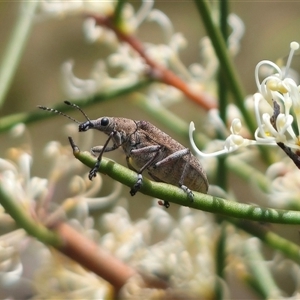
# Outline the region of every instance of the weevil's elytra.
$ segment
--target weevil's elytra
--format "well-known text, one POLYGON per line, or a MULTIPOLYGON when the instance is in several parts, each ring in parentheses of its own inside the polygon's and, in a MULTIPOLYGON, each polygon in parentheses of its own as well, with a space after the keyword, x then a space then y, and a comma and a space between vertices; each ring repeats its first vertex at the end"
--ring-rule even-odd
POLYGON ((148 168, 149 173, 155 181, 161 181, 175 185, 178 185, 182 174, 185 173, 181 183, 192 190, 204 193, 207 193, 208 187, 208 182, 204 171, 198 159, 191 153, 189 149, 185 147, 165 133, 147 121, 138 121, 139 134, 144 134, 145 139, 145 143, 162 145, 162 153, 155 163, 148 168))
MULTIPOLYGON (((136 184, 132 188, 130 192, 132 196, 138 191, 142 184, 142 174, 146 169, 149 175, 153 180, 168 183, 176 186, 180 186, 187 194, 191 201, 193 198, 192 190, 207 194, 208 186, 208 181, 205 173, 198 159, 185 147, 168 135, 147 121, 136 121, 129 119, 118 117, 102 117, 95 120, 90 120, 84 112, 76 105, 69 102, 65 101, 66 104, 72 106, 81 111, 87 120, 82 123, 56 110, 50 108, 39 106, 40 109, 46 110, 60 114, 70 119, 79 124, 79 131, 82 132, 91 129, 95 129, 105 133, 109 136, 107 142, 102 146, 96 146, 91 149, 91 153, 98 156, 97 162, 90 172, 89 177, 91 179, 96 176, 104 152, 109 152, 121 147, 125 153, 128 167, 139 174, 136 184), (112 140, 113 146, 108 146, 110 140, 112 140)), ((164 204, 167 208, 170 204, 165 201, 164 204)))

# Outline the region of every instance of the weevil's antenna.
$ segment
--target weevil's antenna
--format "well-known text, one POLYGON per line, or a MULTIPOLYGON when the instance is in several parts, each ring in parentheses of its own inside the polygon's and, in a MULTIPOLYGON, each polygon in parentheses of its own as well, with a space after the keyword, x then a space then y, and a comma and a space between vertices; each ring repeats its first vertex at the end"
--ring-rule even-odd
POLYGON ((81 124, 82 123, 73 118, 55 109, 50 108, 38 105, 37 107, 43 110, 52 112, 63 116, 77 123, 77 124, 81 124))
POLYGON ((77 105, 72 103, 68 101, 64 101, 64 103, 77 109, 84 115, 88 122, 89 120, 90 122, 90 120, 83 110, 77 105))

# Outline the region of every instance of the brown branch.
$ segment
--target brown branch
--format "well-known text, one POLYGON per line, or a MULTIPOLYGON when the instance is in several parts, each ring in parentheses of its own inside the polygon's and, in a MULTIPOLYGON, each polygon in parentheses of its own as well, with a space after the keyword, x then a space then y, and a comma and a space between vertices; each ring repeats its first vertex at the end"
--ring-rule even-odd
POLYGON ((92 241, 88 239, 76 231, 66 223, 57 223, 53 229, 61 236, 65 243, 57 249, 70 258, 71 258, 87 269, 93 272, 111 284, 115 288, 116 294, 120 290, 130 277, 137 273, 136 271, 102 249, 92 241))
POLYGON ((208 110, 218 107, 214 98, 205 93, 201 93, 193 91, 191 87, 175 74, 161 65, 160 65, 148 56, 142 43, 133 35, 128 34, 124 32, 115 26, 111 18, 95 15, 88 15, 88 17, 94 18, 98 26, 104 26, 114 31, 120 40, 130 45, 144 60, 151 68, 152 72, 150 73, 155 74, 155 78, 166 84, 170 85, 177 88, 181 91, 190 99, 205 109, 208 110))
POLYGON ((145 284, 145 288, 167 289, 169 287, 169 283, 160 278, 150 275, 152 274, 141 273, 130 267, 103 249, 92 241, 82 235, 67 224, 62 222, 57 222, 56 224, 52 224, 51 229, 55 231, 63 241, 63 244, 56 247, 58 251, 59 251, 75 261, 88 270, 93 272, 108 282, 114 287, 116 296, 120 290, 127 282, 130 278, 138 273, 142 278, 145 284))

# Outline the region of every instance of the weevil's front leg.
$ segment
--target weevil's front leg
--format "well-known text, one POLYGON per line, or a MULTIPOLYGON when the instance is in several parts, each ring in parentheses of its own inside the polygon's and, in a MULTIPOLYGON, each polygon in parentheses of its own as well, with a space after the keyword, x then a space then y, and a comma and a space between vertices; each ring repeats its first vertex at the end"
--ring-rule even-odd
POLYGON ((98 157, 101 152, 108 152, 116 150, 119 146, 115 145, 114 145, 110 147, 107 147, 104 149, 103 150, 104 146, 98 146, 92 147, 90 151, 92 155, 96 156, 98 157))
POLYGON ((184 156, 188 156, 188 158, 185 164, 180 178, 178 183, 180 188, 186 192, 191 202, 192 201, 194 200, 194 195, 190 189, 185 185, 183 184, 187 173, 190 160, 191 154, 190 150, 187 148, 186 149, 180 150, 176 152, 175 152, 161 160, 156 163, 155 162, 154 168, 165 165, 172 164, 174 160, 177 160, 183 158, 184 156))
POLYGON ((112 151, 118 148, 119 146, 115 144, 111 147, 108 147, 108 144, 111 139, 116 133, 115 131, 114 131, 110 133, 109 137, 103 146, 97 146, 92 148, 91 150, 92 154, 100 152, 97 158, 97 160, 93 168, 90 170, 89 174, 89 178, 91 181, 93 177, 96 177, 98 170, 99 169, 103 153, 106 152, 112 151))
MULTIPOLYGON (((132 188, 130 192, 130 193, 133 197, 140 188, 143 180, 142 173, 147 167, 153 163, 160 153, 160 151, 162 147, 159 145, 154 145, 150 146, 147 146, 142 148, 136 149, 132 149, 130 154, 141 155, 152 153, 155 153, 152 158, 141 167, 140 170, 137 171, 138 175, 138 177, 137 181, 132 188)), ((127 163, 129 167, 133 167, 132 166, 129 161, 129 156, 127 159, 127 163)))

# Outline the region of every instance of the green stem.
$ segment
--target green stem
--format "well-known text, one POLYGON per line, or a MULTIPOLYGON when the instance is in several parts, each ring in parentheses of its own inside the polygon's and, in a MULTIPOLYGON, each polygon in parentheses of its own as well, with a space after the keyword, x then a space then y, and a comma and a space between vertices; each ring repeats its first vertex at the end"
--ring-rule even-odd
MULTIPOLYGON (((216 272, 219 278, 225 279, 224 278, 224 274, 226 263, 226 224, 228 223, 222 222, 220 225, 221 230, 220 235, 217 242, 216 257, 216 272)), ((217 279, 215 288, 216 292, 216 296, 215 298, 216 300, 223 299, 223 287, 219 279, 218 281, 217 279)))
POLYGON ((288 240, 269 230, 268 227, 262 225, 258 223, 250 222, 252 221, 243 220, 229 219, 225 219, 237 227, 258 238, 271 248, 279 251, 283 253, 284 255, 300 265, 300 249, 299 245, 292 242, 288 240))
MULTIPOLYGON (((277 210, 277 209, 259 207, 254 205, 250 205, 227 200, 221 198, 194 192, 194 202, 190 201, 187 194, 181 189, 175 186, 158 182, 154 182, 144 178, 140 192, 149 196, 173 203, 213 213, 220 214, 224 216, 244 219, 262 222, 278 223, 283 224, 300 224, 300 212, 296 211, 277 210)), ((127 186, 133 187, 137 180, 137 173, 110 160, 103 157, 99 171, 105 174, 127 186)), ((95 158, 91 156, 89 152, 80 152, 78 148, 75 148, 74 154, 76 158, 89 167, 93 168, 95 164, 95 158)))
POLYGON ((251 279, 253 284, 257 289, 264 297, 266 299, 280 299, 281 293, 277 286, 263 257, 258 247, 257 243, 251 239, 246 242, 244 249, 246 256, 245 260, 247 264, 251 271, 252 275, 251 279))
MULTIPOLYGON (((219 109, 220 117, 225 125, 226 123, 226 114, 228 103, 228 92, 226 84, 226 79, 220 67, 218 74, 218 84, 219 90, 218 88, 219 102, 219 109)), ((219 27, 221 31, 221 34, 225 42, 228 38, 228 26, 227 22, 228 18, 228 0, 224 0, 220 2, 220 23, 219 27)), ((227 49, 227 44, 226 47, 227 49)))
MULTIPOLYGON (((206 29, 207 33, 210 38, 214 48, 216 54, 222 67, 223 76, 226 78, 236 104, 240 110, 243 117, 250 131, 254 134, 256 127, 254 123, 253 119, 247 110, 244 104, 245 93, 242 88, 242 85, 236 72, 232 61, 227 50, 226 44, 218 27, 214 23, 212 19, 212 15, 210 11, 209 5, 207 0, 195 0, 195 3, 201 16, 206 29)), ((264 160, 268 164, 272 164, 272 157, 270 156, 266 147, 259 147, 264 160)))
MULTIPOLYGON (((14 126, 19 123, 29 124, 40 120, 48 118, 55 117, 55 114, 40 112, 42 111, 37 109, 33 112, 27 113, 20 113, 12 115, 7 116, 0 119, 0 133, 6 131, 10 129, 14 126)), ((123 96, 146 86, 153 82, 150 80, 146 80, 139 82, 120 90, 110 91, 111 92, 106 92, 96 95, 92 98, 88 99, 83 99, 74 101, 70 101, 78 105, 83 108, 97 103, 104 102, 111 99, 116 97, 123 96)), ((73 108, 63 103, 60 104, 53 107, 53 108, 63 112, 69 111, 73 108)))
POLYGON ((11 197, 0 184, 0 202, 3 207, 8 214, 14 219, 16 223, 19 227, 24 229, 28 234, 36 238, 43 243, 56 247, 62 246, 63 242, 59 236, 49 230, 40 223, 34 220, 24 209, 24 208, 11 197))
MULTIPOLYGON (((226 79, 220 67, 218 73, 218 89, 219 107, 219 111, 220 117, 224 124, 226 124, 227 118, 226 116, 228 103, 228 91, 226 83, 226 79)), ((227 156, 219 156, 218 159, 218 169, 216 175, 216 184, 222 188, 223 190, 227 190, 228 176, 228 170, 226 166, 226 162, 227 156)), ((228 0, 224 0, 220 2, 220 18, 219 27, 221 31, 224 41, 227 41, 228 35, 228 27, 227 23, 228 13, 228 0)), ((218 134, 218 138, 222 139, 221 138, 225 139, 225 137, 218 134)))
POLYGON ((114 13, 113 21, 115 26, 119 29, 121 29, 122 25, 122 12, 125 2, 125 0, 118 0, 117 3, 114 13))
POLYGON ((31 30, 32 25, 35 11, 40 1, 24 1, 22 4, 20 15, 18 20, 13 31, 11 38, 6 48, 1 62, 0 69, 0 108, 3 104, 6 96, 10 86, 20 60, 31 30))
POLYGON ((244 96, 245 94, 238 76, 235 70, 232 60, 231 60, 227 50, 226 44, 219 29, 214 23, 212 19, 212 15, 210 11, 209 5, 207 0, 195 0, 195 3, 201 16, 206 29, 209 36, 214 47, 214 49, 222 67, 223 74, 227 78, 229 86, 234 97, 235 102, 240 109, 245 121, 252 133, 256 129, 251 116, 246 109, 244 105, 244 96))

